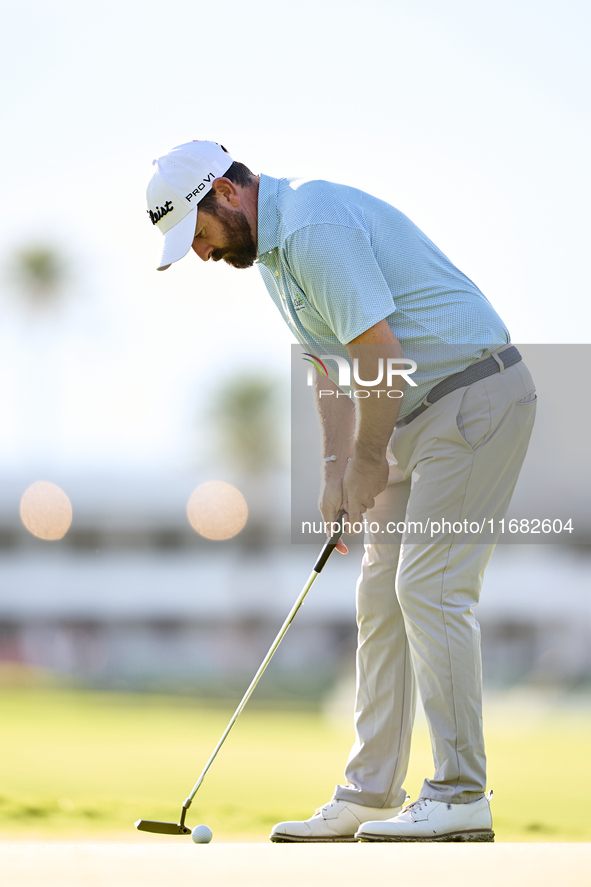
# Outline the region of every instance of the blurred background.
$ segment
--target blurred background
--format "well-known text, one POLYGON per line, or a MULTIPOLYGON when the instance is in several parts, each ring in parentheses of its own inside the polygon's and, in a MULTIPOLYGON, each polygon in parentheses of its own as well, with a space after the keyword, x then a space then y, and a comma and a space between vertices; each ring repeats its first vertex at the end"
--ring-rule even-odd
MULTIPOLYGON (((505 835, 523 839, 590 840, 572 824, 519 813, 519 805, 556 754, 572 766, 573 794, 591 727, 588 705, 591 684, 590 519, 584 382, 591 311, 587 283, 589 112, 588 5, 581 2, 438 0, 304 0, 295 7, 263 0, 211 9, 182 0, 81 4, 68 0, 2 0, 3 19, 0 262, 0 676, 5 728, 0 746, 14 764, 0 792, 0 819, 9 834, 84 834, 125 828, 129 817, 166 818, 165 812, 129 809, 129 797, 160 804, 190 788, 192 773, 161 771, 153 791, 142 782, 155 756, 197 723, 191 746, 199 752, 237 702, 311 569, 318 546, 290 545, 290 332, 268 298, 256 268, 242 271, 188 257, 162 274, 155 271, 162 242, 147 220, 144 196, 153 158, 194 137, 217 140, 256 173, 325 177, 369 190, 403 210, 477 283, 539 367, 541 397, 536 433, 512 508, 516 516, 572 517, 577 533, 551 544, 499 546, 486 577, 481 607, 484 666, 496 760, 510 761, 521 782, 507 778, 505 835), (186 512, 193 491, 214 480, 232 484, 247 502, 248 520, 232 538, 211 540, 194 530, 186 512), (115 789, 133 771, 132 786, 115 789), (97 783, 83 783, 90 769, 97 783)), ((241 744, 228 751, 228 792, 245 776, 241 755, 262 755, 248 778, 259 779, 273 757, 266 738, 282 728, 310 782, 298 789, 302 816, 324 801, 319 792, 339 780, 350 740, 358 547, 346 558, 334 556, 262 682, 241 744), (313 750, 318 772, 306 771, 313 750), (265 704, 282 717, 270 720, 265 704)), ((263 792, 259 819, 250 817, 253 790, 247 780, 226 835, 250 837, 288 814, 263 792)), ((419 718, 416 761, 430 767, 425 725, 419 718)), ((284 787, 293 774, 283 759, 271 781, 284 787)))

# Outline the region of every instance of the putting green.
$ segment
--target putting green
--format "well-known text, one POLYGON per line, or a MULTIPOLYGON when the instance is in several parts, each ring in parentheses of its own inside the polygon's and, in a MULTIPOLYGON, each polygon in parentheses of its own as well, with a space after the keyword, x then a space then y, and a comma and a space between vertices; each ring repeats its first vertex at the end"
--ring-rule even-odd
MULTIPOLYGON (((162 840, 152 835, 141 836, 132 826, 136 819, 174 820, 228 721, 232 709, 206 707, 188 699, 50 690, 4 690, 0 694, 0 759, 4 762, 0 798, 0 838, 26 840, 162 840)), ((214 830, 214 841, 265 841, 274 822, 306 817, 332 796, 334 785, 343 779, 342 769, 353 738, 348 724, 328 720, 320 712, 249 708, 239 720, 197 796, 186 820, 191 827, 204 822, 214 830)), ((487 702, 485 714, 490 786, 494 789, 493 814, 497 842, 591 842, 588 799, 591 795, 591 771, 587 764, 591 738, 591 716, 588 709, 537 703, 531 693, 526 697, 508 696, 487 702)), ((415 730, 407 788, 412 797, 418 794, 424 776, 433 770, 427 726, 419 719, 415 730)))

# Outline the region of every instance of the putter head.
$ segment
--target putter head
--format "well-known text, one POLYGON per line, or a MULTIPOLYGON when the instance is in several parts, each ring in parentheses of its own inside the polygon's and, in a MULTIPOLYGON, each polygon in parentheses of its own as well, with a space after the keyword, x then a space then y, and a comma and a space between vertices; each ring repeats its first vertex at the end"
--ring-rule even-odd
POLYGON ((135 827, 139 830, 154 833, 172 835, 184 835, 191 834, 191 830, 183 824, 145 820, 141 819, 135 822, 135 827))

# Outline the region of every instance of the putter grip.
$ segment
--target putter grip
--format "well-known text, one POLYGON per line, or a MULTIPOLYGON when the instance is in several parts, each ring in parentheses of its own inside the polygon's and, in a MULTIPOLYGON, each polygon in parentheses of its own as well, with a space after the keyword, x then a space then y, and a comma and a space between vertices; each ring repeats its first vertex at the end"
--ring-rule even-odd
POLYGON ((342 534, 342 521, 343 513, 341 513, 336 521, 339 525, 337 530, 329 540, 325 544, 321 551, 314 568, 314 572, 319 573, 321 572, 328 559, 339 541, 342 534))

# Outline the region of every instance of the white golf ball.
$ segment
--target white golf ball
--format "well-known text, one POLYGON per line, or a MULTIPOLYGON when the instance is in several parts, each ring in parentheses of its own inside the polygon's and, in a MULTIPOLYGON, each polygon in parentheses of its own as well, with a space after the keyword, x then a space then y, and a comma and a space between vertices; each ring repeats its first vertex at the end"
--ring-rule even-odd
POLYGON ((199 844, 208 843, 212 840, 213 834, 210 828, 206 825, 198 825, 192 829, 191 835, 193 842, 199 844))

